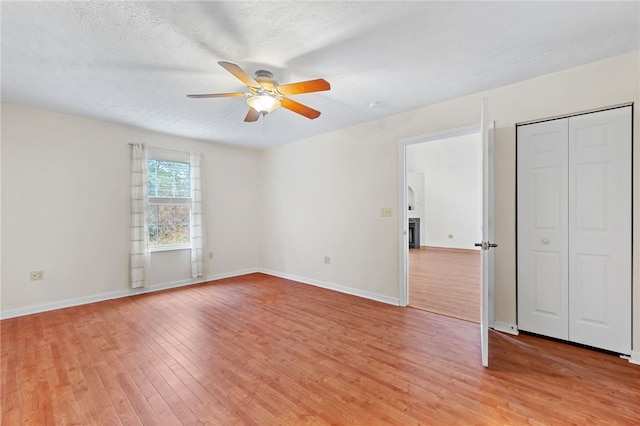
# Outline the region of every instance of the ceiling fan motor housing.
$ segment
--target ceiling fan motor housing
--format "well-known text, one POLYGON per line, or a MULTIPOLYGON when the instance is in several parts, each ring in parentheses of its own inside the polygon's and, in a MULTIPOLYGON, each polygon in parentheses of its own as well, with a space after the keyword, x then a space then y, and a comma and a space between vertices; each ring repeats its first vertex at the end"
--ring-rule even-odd
POLYGON ((264 70, 258 70, 255 72, 256 78, 256 80, 263 77, 267 79, 273 79, 273 75, 270 71, 264 70))
POLYGON ((257 70, 255 73, 255 80, 265 89, 270 92, 272 91, 277 84, 273 78, 273 74, 269 71, 265 70, 257 70))

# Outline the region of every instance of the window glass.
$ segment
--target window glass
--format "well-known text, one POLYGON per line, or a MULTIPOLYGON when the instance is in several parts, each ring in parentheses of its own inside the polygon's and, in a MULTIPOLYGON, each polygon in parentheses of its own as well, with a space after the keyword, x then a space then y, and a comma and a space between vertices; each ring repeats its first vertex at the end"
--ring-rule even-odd
POLYGON ((191 197, 190 178, 190 167, 189 163, 152 159, 148 159, 148 193, 149 197, 191 197))
POLYGON ((191 194, 190 179, 190 164, 182 162, 153 159, 148 159, 148 170, 149 206, 148 210, 149 244, 152 249, 183 248, 189 247, 190 241, 191 194))

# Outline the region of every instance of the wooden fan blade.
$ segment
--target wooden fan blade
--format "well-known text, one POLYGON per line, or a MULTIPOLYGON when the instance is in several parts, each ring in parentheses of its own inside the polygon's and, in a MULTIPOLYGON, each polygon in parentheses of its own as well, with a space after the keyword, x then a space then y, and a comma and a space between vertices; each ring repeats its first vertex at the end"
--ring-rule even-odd
POLYGON ((236 92, 234 93, 230 93, 208 94, 195 94, 187 95, 187 97, 192 98, 206 98, 227 97, 237 97, 242 96, 245 94, 240 92, 236 92))
POLYGON ((330 90, 330 84, 326 80, 322 79, 315 79, 317 80, 312 80, 289 84, 281 85, 276 88, 278 92, 284 95, 293 95, 305 93, 321 91, 330 90))
POLYGON ((314 119, 320 116, 320 112, 302 104, 287 98, 281 98, 280 101, 281 106, 292 111, 304 116, 310 119, 314 119))
POLYGON ((219 61, 218 64, 220 65, 249 87, 261 87, 259 83, 237 65, 229 62, 223 61, 219 61))
POLYGON ((253 108, 249 108, 249 110, 244 120, 246 122, 253 122, 258 120, 260 116, 260 113, 254 109, 253 108))

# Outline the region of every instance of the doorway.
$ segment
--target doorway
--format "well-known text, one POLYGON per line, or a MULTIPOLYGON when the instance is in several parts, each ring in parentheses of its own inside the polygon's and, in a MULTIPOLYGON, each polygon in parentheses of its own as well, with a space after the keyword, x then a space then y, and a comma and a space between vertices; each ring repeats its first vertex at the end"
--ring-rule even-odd
POLYGON ((477 323, 481 321, 481 251, 473 245, 482 239, 482 139, 478 128, 454 131, 434 137, 426 137, 406 146, 405 174, 409 231, 415 233, 409 235, 407 292, 408 306, 477 323))

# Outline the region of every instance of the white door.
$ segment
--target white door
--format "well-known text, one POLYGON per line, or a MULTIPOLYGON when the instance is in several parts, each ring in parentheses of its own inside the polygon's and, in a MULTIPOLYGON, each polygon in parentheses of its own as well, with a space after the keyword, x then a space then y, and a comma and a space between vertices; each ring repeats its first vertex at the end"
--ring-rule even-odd
POLYGON ((631 277, 632 265, 631 252, 632 242, 631 193, 632 189, 631 106, 573 117, 569 119, 569 283, 569 336, 572 341, 620 353, 629 354, 631 350, 631 277))
POLYGON ((567 166, 568 158, 568 119, 561 119, 517 127, 517 283, 518 329, 561 339, 568 340, 568 226, 567 222, 568 188, 567 166))
POLYGON ((481 331, 482 365, 488 368, 489 348, 489 339, 488 332, 492 305, 490 301, 493 296, 494 263, 493 248, 498 246, 494 242, 494 218, 493 157, 494 153, 493 142, 493 122, 488 119, 488 98, 483 98, 481 119, 483 175, 483 215, 482 242, 475 245, 482 247, 482 279, 481 302, 481 331))

